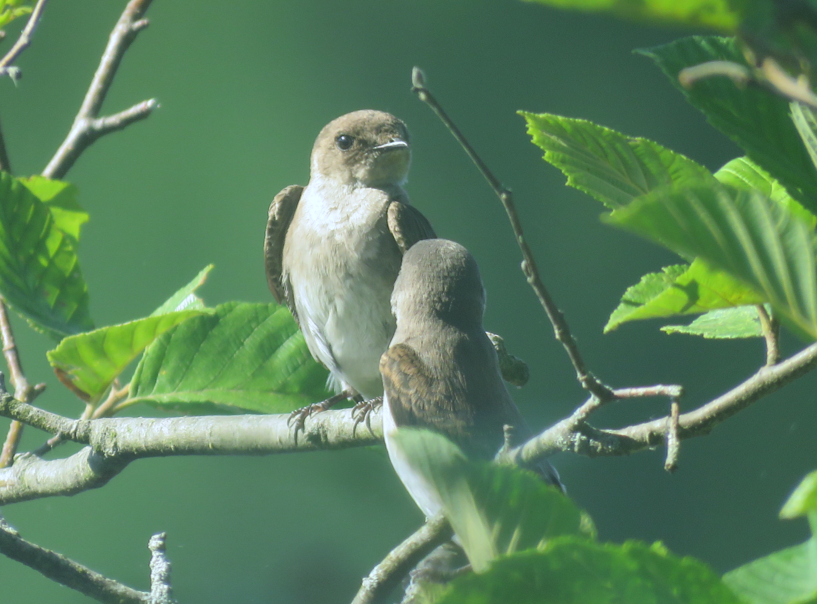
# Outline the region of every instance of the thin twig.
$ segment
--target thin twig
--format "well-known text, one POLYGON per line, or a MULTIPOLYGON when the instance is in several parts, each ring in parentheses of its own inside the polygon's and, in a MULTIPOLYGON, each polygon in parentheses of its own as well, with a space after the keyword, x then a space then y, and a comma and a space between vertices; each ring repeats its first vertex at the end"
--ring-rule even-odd
POLYGON ((509 218, 514 234, 523 257, 522 270, 553 326, 555 337, 564 347, 577 374, 577 378, 582 387, 600 399, 607 400, 613 397, 611 390, 590 373, 581 355, 576 342, 563 315, 551 297, 540 276, 533 254, 524 237, 522 226, 513 199, 512 192, 503 186, 486 165, 425 85, 425 78, 421 70, 415 66, 412 72, 412 91, 418 95, 419 99, 428 105, 441 120, 460 144, 499 198, 509 218))
POLYGON ((166 556, 166 543, 167 535, 163 532, 152 536, 149 541, 148 548, 151 552, 150 569, 150 582, 151 588, 149 596, 149 604, 175 604, 175 600, 172 595, 172 585, 170 579, 171 566, 166 556))
POLYGON ((52 580, 105 604, 150 604, 150 594, 133 589, 98 573, 53 551, 43 548, 20 537, 18 533, 4 522, 0 520, 0 552, 6 556, 24 564, 52 580))
POLYGON ((442 514, 427 521, 422 527, 394 549, 379 563, 363 581, 360 589, 351 604, 382 604, 407 574, 434 549, 451 539, 453 533, 448 522, 442 514))
MULTIPOLYGON (((19 356, 5 301, 0 296, 0 335, 3 345, 3 352, 15 390, 15 398, 23 403, 31 403, 45 388, 44 383, 32 387, 25 376, 19 356)), ((23 423, 12 421, 0 455, 0 468, 7 467, 12 464, 15 455, 23 432, 23 423)))
POLYGON ((15 81, 21 77, 20 69, 11 65, 30 44, 33 35, 42 16, 47 0, 38 0, 32 12, 26 25, 22 31, 18 39, 9 51, 0 61, 0 76, 8 74, 15 81))
MULTIPOLYGON (((525 466, 559 451, 569 451, 589 457, 627 455, 644 449, 656 447, 666 442, 667 418, 662 418, 616 430, 600 430, 587 424, 587 407, 594 409, 591 399, 571 415, 528 441, 510 453, 525 466)), ((678 441, 706 435, 718 425, 758 400, 817 368, 817 344, 813 344, 793 356, 772 366, 765 366, 749 378, 734 388, 694 410, 680 415, 678 421, 678 441)))
POLYGON ((113 131, 122 129, 135 122, 147 118, 159 103, 154 99, 141 102, 123 111, 109 116, 99 117, 99 113, 118 68, 126 51, 138 33, 149 24, 143 17, 153 0, 130 0, 113 30, 106 48, 70 131, 65 140, 44 170, 42 175, 51 178, 63 178, 85 149, 100 137, 113 131))
POLYGON ((671 473, 677 470, 680 450, 680 441, 678 433, 679 429, 680 411, 680 406, 677 400, 673 399, 671 403, 670 410, 670 414, 667 419, 666 440, 666 445, 667 451, 664 469, 671 473))
POLYGON ((779 338, 779 332, 780 326, 779 321, 769 314, 763 305, 757 305, 756 307, 761 326, 761 328, 766 344, 766 366, 774 365, 780 361, 779 338))

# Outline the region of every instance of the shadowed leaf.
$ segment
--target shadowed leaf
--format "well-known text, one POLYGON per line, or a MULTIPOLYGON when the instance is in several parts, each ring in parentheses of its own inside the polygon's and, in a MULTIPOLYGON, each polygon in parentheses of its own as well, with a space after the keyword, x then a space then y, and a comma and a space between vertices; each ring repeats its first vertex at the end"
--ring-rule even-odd
POLYGON ((728 136, 742 148, 750 158, 780 182, 801 203, 812 212, 817 211, 817 172, 791 118, 789 103, 781 97, 758 87, 737 87, 729 78, 713 77, 698 81, 689 89, 683 88, 678 81, 678 74, 682 69, 710 61, 728 61, 747 66, 743 53, 735 39, 712 36, 695 36, 677 40, 667 45, 637 51, 654 60, 691 103, 705 114, 709 122, 728 136))
POLYGON ((89 312, 88 290, 80 269, 77 254, 78 237, 81 224, 87 220, 87 214, 82 212, 75 200, 76 189, 71 185, 41 178, 21 182, 5 173, 0 173, 0 291, 7 302, 36 328, 58 339, 66 335, 79 333, 94 328, 89 312), (45 202, 36 196, 41 194, 45 202))

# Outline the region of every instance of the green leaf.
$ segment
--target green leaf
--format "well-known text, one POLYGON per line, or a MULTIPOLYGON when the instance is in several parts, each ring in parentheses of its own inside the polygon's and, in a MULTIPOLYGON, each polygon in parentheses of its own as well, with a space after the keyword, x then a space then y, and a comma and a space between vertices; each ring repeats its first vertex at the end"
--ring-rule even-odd
POLYGON ((817 549, 814 538, 808 542, 779 551, 749 563, 725 574, 723 580, 730 588, 748 604, 805 604, 817 601, 817 549))
POLYGON ((82 225, 89 220, 89 215, 81 207, 77 201, 78 191, 74 185, 61 181, 48 179, 37 175, 18 180, 27 188, 41 201, 46 204, 50 211, 56 227, 75 239, 79 239, 82 225))
POLYGON ((741 20, 742 12, 737 8, 741 4, 726 0, 557 0, 527 0, 559 8, 595 12, 611 13, 620 18, 639 21, 648 21, 666 24, 680 24, 695 27, 707 27, 726 33, 735 32, 741 20))
POLYGON ((747 284, 783 317, 812 338, 817 338, 817 277, 814 258, 815 236, 809 225, 796 215, 786 211, 757 191, 734 191, 721 186, 679 189, 671 188, 648 195, 605 217, 605 221, 650 239, 684 256, 699 256, 713 266, 730 274, 747 284))
POLYGON ((594 530, 588 517, 557 489, 548 486, 535 474, 518 468, 493 464, 469 462, 459 448, 441 435, 424 430, 405 428, 397 431, 394 440, 419 476, 428 484, 440 502, 475 571, 480 572, 486 569, 491 560, 502 554, 540 546, 552 537, 565 534, 593 536, 594 530))
POLYGON ((713 571, 701 562, 689 557, 680 558, 669 554, 661 544, 648 545, 631 541, 622 544, 600 543, 570 536, 552 539, 542 551, 525 551, 497 559, 484 574, 465 574, 454 581, 436 604, 577 604, 582 603, 605 604, 740 604, 739 600, 713 571))
POLYGON ((814 604, 817 600, 817 470, 807 475, 789 498, 780 513, 781 518, 788 519, 807 516, 811 525, 813 534, 810 540, 805 543, 779 551, 744 565, 724 575, 723 579, 731 588, 749 604, 814 604))
POLYGON ((697 318, 688 325, 670 325, 660 328, 666 333, 671 334, 675 333, 702 336, 708 339, 728 339, 762 337, 762 330, 756 307, 752 306, 743 306, 743 307, 715 310, 709 312, 697 318))
POLYGON ((32 179, 22 183, 6 173, 0 173, 0 292, 9 304, 36 328, 58 339, 65 335, 79 333, 93 328, 88 307, 88 290, 80 269, 77 254, 79 227, 88 218, 75 202, 76 189, 64 183, 49 183, 43 179, 32 179), (38 198, 32 190, 44 195, 47 203, 38 198))
POLYGON ((817 211, 817 172, 790 116, 788 102, 768 91, 757 87, 738 88, 729 78, 713 77, 699 80, 689 89, 682 88, 678 80, 678 74, 682 69, 710 61, 730 61, 748 67, 743 53, 736 40, 730 38, 694 36, 678 40, 663 46, 638 51, 654 60, 693 105, 705 114, 709 122, 737 143, 750 158, 782 183, 794 197, 812 212, 817 211))
POLYGON ((807 515, 811 513, 817 513, 817 469, 806 476, 789 498, 781 510, 780 517, 786 519, 791 519, 807 515))
POLYGON ((30 14, 33 8, 34 0, 3 0, 0 4, 0 28, 7 26, 12 21, 22 16, 30 14))
POLYGON ((141 319, 118 325, 109 326, 81 334, 64 338, 55 349, 47 353, 47 357, 61 382, 85 401, 96 403, 107 390, 115 378, 119 376, 156 338, 182 322, 205 312, 201 310, 186 310, 141 319))
POLYGON ((814 166, 817 167, 817 118, 814 114, 813 110, 797 102, 790 102, 790 109, 793 122, 811 159, 814 166))
POLYGON ((215 266, 211 264, 202 269, 191 282, 180 289, 150 315, 151 317, 176 311, 187 310, 201 309, 205 308, 204 302, 194 293, 206 280, 209 273, 215 266))
POLYGON ((194 317, 159 338, 149 347, 139 364, 132 380, 129 404, 143 402, 158 406, 174 408, 184 412, 245 411, 268 413, 286 412, 326 398, 329 394, 325 387, 327 371, 311 357, 301 333, 287 308, 271 304, 255 304, 231 302, 216 307, 214 314, 194 317))
POLYGON ((651 273, 644 276, 638 284, 627 289, 619 305, 612 314, 604 329, 605 333, 617 328, 621 324, 628 321, 703 313, 712 310, 761 303, 763 299, 742 283, 723 271, 715 270, 703 260, 697 258, 690 266, 676 265, 663 268, 661 273, 651 273))
POLYGON ((547 114, 520 113, 528 122, 528 131, 534 143, 545 151, 544 159, 562 171, 568 178, 567 184, 587 193, 611 209, 627 205, 635 198, 663 186, 671 184, 690 184, 713 180, 710 172, 696 162, 646 139, 630 137, 588 121, 547 114))
POLYGON ((747 157, 741 157, 730 161, 714 175, 719 181, 736 189, 755 189, 765 195, 788 211, 796 214, 813 228, 817 227, 817 217, 789 195, 788 191, 775 179, 747 157))

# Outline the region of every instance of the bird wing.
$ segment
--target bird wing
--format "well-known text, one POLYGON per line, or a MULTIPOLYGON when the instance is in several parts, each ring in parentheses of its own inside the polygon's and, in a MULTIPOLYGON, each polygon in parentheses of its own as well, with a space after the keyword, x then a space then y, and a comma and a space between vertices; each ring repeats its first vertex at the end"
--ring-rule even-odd
POLYGON ((284 246, 286 234, 301 197, 304 187, 299 185, 292 185, 285 188, 275 196, 269 208, 264 245, 265 267, 268 285, 274 297, 278 303, 286 303, 296 321, 298 320, 292 295, 289 284, 283 277, 282 263, 284 246))
POLYGON ((445 380, 435 379, 424 362, 412 347, 401 342, 391 347, 381 356, 380 369, 383 378, 384 388, 395 424, 399 427, 413 427, 429 429, 443 434, 459 445, 467 443, 471 437, 470 417, 452 411, 451 407, 459 401, 459 397, 452 393, 451 386, 445 380))
POLYGON ((420 240, 437 238, 430 223, 421 212, 412 206, 399 201, 392 201, 387 210, 388 227, 403 255, 413 245, 420 240))

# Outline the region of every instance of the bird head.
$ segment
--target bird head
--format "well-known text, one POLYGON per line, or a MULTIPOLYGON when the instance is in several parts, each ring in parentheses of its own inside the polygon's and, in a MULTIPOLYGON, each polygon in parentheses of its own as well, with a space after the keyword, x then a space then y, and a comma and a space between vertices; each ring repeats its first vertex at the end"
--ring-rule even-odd
POLYGON ((361 110, 341 116, 325 126, 317 138, 312 153, 311 166, 312 174, 348 185, 361 185, 369 187, 378 187, 403 184, 407 177, 411 156, 408 130, 402 121, 388 113, 371 110, 361 110))
POLYGON ((426 317, 434 317, 464 329, 481 328, 485 304, 485 293, 476 261, 466 248, 455 242, 442 239, 422 240, 413 245, 404 255, 400 272, 394 286, 391 302, 399 330, 402 324, 426 317))

